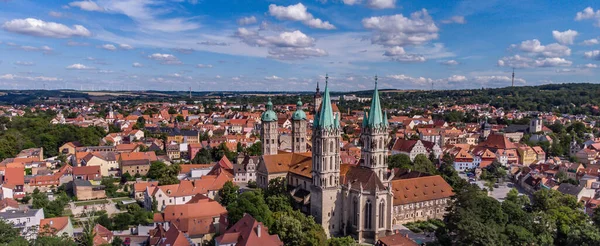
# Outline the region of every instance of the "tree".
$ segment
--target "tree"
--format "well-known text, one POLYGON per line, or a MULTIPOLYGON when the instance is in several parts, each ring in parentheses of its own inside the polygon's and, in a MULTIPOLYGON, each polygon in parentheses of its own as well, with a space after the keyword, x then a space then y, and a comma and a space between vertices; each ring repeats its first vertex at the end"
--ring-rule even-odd
POLYGON ((395 154, 397 155, 393 155, 388 158, 388 167, 389 169, 398 168, 411 169, 412 167, 411 161, 409 156, 405 154, 395 154))
POLYGON ((163 185, 176 184, 180 182, 177 177, 182 167, 178 164, 172 164, 168 167, 163 161, 155 161, 151 163, 150 169, 147 172, 146 176, 151 179, 159 181, 159 185, 163 185))
POLYGON ((228 216, 231 224, 234 224, 242 218, 245 213, 252 215, 256 220, 264 223, 268 228, 273 222, 272 213, 265 201, 262 193, 259 189, 255 191, 249 191, 241 193, 238 198, 235 202, 231 203, 227 206, 228 216))
POLYGON ((177 115, 176 119, 178 123, 179 122, 185 122, 185 118, 181 115, 177 115))
POLYGON ((566 174, 567 173, 562 172, 564 171, 560 171, 556 174, 555 178, 560 182, 564 180, 567 180, 568 178, 566 174))
POLYGON ((131 225, 134 219, 133 216, 129 213, 119 213, 113 216, 113 228, 111 229, 118 230, 128 230, 130 223, 131 225))
POLYGON ((236 146, 236 149, 237 153, 242 153, 243 151, 243 147, 241 143, 242 142, 238 142, 236 146))
POLYGON ((351 237, 349 236, 345 236, 347 237, 337 237, 331 238, 327 240, 327 245, 330 246, 347 246, 358 245, 355 240, 351 237))
POLYGON ((138 117, 137 121, 136 122, 135 127, 138 129, 144 129, 145 127, 145 121, 144 117, 138 117))
POLYGON ((436 168, 433 164, 427 157, 427 156, 423 154, 420 154, 415 157, 413 164, 415 172, 416 171, 428 173, 432 174, 436 174, 437 172, 436 168))
POLYGON ((325 245, 327 241, 327 238, 321 225, 317 224, 311 216, 307 216, 297 210, 291 210, 284 212, 277 212, 273 214, 274 220, 273 226, 269 227, 270 233, 279 235, 285 246, 286 245, 325 245))
POLYGON ((250 146, 251 147, 246 148, 246 153, 251 156, 258 156, 262 155, 262 143, 259 141, 256 142, 250 146))
POLYGON ((292 210, 292 208, 290 205, 290 199, 289 195, 283 194, 285 195, 277 195, 269 196, 266 198, 266 202, 269 208, 272 212, 287 212, 292 210))
POLYGON ((212 156, 209 150, 203 148, 196 153, 195 157, 191 160, 193 162, 191 163, 205 164, 213 162, 212 156))
POLYGON ((171 106, 170 108, 169 106, 168 113, 172 115, 173 114, 177 114, 177 110, 173 107, 171 106))
POLYGON ((7 245, 12 242, 16 240, 20 237, 20 231, 19 229, 15 227, 10 223, 5 220, 0 220, 0 245, 7 245))
POLYGON ((220 203, 223 207, 227 207, 230 204, 234 202, 238 199, 239 189, 239 187, 234 184, 230 181, 227 181, 223 186, 218 192, 218 195, 220 203))
POLYGON ((111 246, 122 246, 124 242, 123 241, 120 237, 116 236, 117 237, 113 237, 113 241, 111 242, 111 246))
POLYGON ((287 188, 287 182, 285 177, 280 177, 273 179, 269 180, 268 186, 265 193, 266 196, 282 195, 287 194, 288 189, 287 188))
POLYGON ((164 162, 160 161, 153 161, 151 164, 149 169, 146 175, 149 178, 153 180, 158 180, 165 172, 167 168, 167 166, 164 162))

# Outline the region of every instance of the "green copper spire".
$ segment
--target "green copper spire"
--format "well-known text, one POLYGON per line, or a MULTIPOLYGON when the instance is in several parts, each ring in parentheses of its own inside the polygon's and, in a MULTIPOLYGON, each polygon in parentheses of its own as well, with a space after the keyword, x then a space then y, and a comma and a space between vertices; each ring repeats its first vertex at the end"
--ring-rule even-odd
POLYGON ((269 96, 268 102, 266 105, 266 111, 262 114, 261 119, 263 121, 269 122, 278 120, 277 119, 277 116, 275 112, 273 110, 273 104, 270 97, 269 96))
POLYGON ((320 110, 317 124, 317 128, 323 129, 324 128, 330 128, 337 127, 334 119, 333 112, 331 105, 331 100, 328 87, 328 77, 326 74, 326 84, 323 99, 321 105, 321 110, 320 110))
POLYGON ((380 102, 377 86, 377 76, 375 76, 375 88, 373 94, 371 106, 369 114, 368 125, 370 127, 376 127, 384 123, 383 118, 380 102))
POLYGON ((300 97, 298 99, 296 111, 293 113, 292 118, 294 120, 306 120, 306 115, 302 108, 303 104, 300 97))
POLYGON ((366 128, 368 125, 368 115, 366 110, 364 110, 364 115, 362 123, 362 128, 366 128))
POLYGON ((389 125, 388 121, 387 112, 388 111, 384 111, 384 125, 387 126, 389 125))

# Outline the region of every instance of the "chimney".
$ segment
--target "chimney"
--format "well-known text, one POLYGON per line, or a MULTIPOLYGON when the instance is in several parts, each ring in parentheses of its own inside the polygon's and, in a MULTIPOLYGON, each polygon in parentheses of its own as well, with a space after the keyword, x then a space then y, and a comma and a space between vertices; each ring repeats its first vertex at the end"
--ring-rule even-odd
POLYGON ((258 237, 260 238, 261 236, 261 224, 258 224, 256 228, 256 231, 258 232, 256 232, 258 237))

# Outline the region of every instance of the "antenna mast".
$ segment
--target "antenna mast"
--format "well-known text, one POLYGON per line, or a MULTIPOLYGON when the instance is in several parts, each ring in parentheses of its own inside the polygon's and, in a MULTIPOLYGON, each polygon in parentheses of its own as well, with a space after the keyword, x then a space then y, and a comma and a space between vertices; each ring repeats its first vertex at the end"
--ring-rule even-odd
POLYGON ((514 69, 513 67, 512 78, 512 87, 514 87, 514 80, 515 76, 514 69))

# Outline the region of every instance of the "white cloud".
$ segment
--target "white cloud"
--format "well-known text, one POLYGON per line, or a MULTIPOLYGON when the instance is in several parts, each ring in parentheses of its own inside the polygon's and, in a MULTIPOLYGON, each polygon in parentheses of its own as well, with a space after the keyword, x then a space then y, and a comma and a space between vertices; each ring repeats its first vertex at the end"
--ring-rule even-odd
POLYGON ((70 46, 89 46, 90 44, 85 42, 81 42, 71 41, 71 40, 67 42, 67 45, 70 46))
POLYGON ((126 44, 120 44, 119 47, 120 49, 129 50, 134 49, 134 47, 130 45, 126 44))
POLYGON ((110 44, 103 44, 105 45, 101 45, 100 48, 111 51, 115 51, 117 49, 114 45, 110 44))
POLYGON ((561 69, 556 69, 555 72, 558 73, 574 73, 578 70, 572 69, 563 68, 561 69))
POLYGON ((55 77, 36 76, 36 77, 23 76, 11 74, 3 74, 5 75, 0 75, 0 80, 18 80, 37 81, 62 81, 62 79, 55 77))
POLYGON ((593 64, 589 63, 582 66, 585 68, 598 68, 598 65, 597 64, 593 64))
POLYGON ((304 59, 312 57, 328 56, 327 52, 321 49, 314 48, 315 43, 314 39, 297 30, 292 32, 283 32, 276 36, 261 36, 258 31, 249 30, 245 28, 239 28, 235 34, 235 35, 245 43, 252 46, 268 47, 268 57, 270 58, 282 60, 293 60, 304 59))
POLYGON ((36 47, 32 46, 26 46, 20 45, 13 43, 9 42, 5 44, 16 49, 19 49, 25 51, 32 52, 37 51, 41 51, 45 54, 49 54, 53 52, 53 50, 51 47, 47 46, 36 47))
POLYGON ((363 27, 373 31, 371 42, 374 44, 379 44, 387 47, 413 45, 419 45, 438 38, 439 29, 435 24, 425 8, 423 10, 412 13, 409 19, 401 14, 389 16, 382 16, 366 18, 362 20, 363 27))
POLYGON ((449 66, 454 66, 459 64, 460 63, 455 60, 446 60, 448 61, 444 61, 440 62, 441 64, 449 66))
POLYGON ((172 50, 179 53, 186 54, 192 54, 195 50, 191 48, 173 48, 170 50, 172 50))
POLYGON ((48 14, 53 17, 58 18, 63 17, 63 14, 60 12, 54 11, 50 11, 48 14))
POLYGON ((395 8, 395 6, 396 0, 367 0, 367 6, 371 8, 378 9, 384 9, 391 8, 395 8))
POLYGON ((15 65, 24 66, 32 66, 36 64, 32 62, 30 62, 18 61, 14 63, 15 65))
POLYGON ((525 57, 518 55, 508 57, 504 57, 497 61, 498 66, 505 67, 521 68, 544 67, 571 66, 572 62, 563 58, 556 57, 550 58, 542 58, 534 59, 527 57, 525 57))
POLYGON ((278 6, 274 4, 269 4, 269 14, 275 17, 280 20, 285 20, 300 21, 311 28, 326 29, 328 30, 335 29, 335 26, 331 24, 327 21, 323 21, 320 19, 312 17, 314 16, 307 12, 307 8, 301 3, 298 4, 285 7, 286 6, 278 6))
POLYGON ((360 0, 343 0, 343 3, 347 5, 353 5, 358 4, 362 1, 360 0))
POLYGON ((465 20, 464 16, 452 16, 451 18, 444 20, 440 21, 445 24, 450 24, 454 23, 459 24, 466 24, 466 20, 465 20))
POLYGON ((149 54, 148 58, 154 60, 161 61, 161 64, 177 65, 182 63, 177 57, 171 54, 167 54, 155 53, 150 55, 149 54))
POLYGON ((66 69, 75 70, 87 70, 94 69, 93 67, 89 67, 82 64, 76 63, 78 64, 73 64, 66 67, 66 69))
POLYGON ((200 41, 202 42, 197 42, 197 44, 209 46, 228 46, 229 44, 225 42, 209 41, 200 41))
POLYGON ((25 19, 14 19, 10 21, 5 22, 2 26, 4 30, 11 32, 27 35, 43 37, 59 38, 80 37, 87 37, 91 36, 91 32, 83 26, 79 25, 75 25, 71 28, 65 25, 59 23, 51 22, 47 22, 40 20, 32 18, 25 19))
POLYGON ((77 7, 83 10, 88 11, 96 11, 100 12, 105 11, 105 9, 97 5, 95 2, 91 1, 76 1, 69 3, 70 8, 71 7, 77 7))
POLYGON ((600 60, 600 50, 591 50, 593 51, 588 51, 584 53, 584 57, 587 58, 596 60, 600 60))
POLYGON ((539 56, 548 57, 552 57, 571 56, 571 49, 566 46, 555 43, 550 44, 545 46, 541 44, 540 40, 534 39, 532 40, 528 40, 524 41, 519 45, 513 45, 510 47, 518 47, 522 51, 529 53, 535 54, 539 56))
POLYGON ((397 46, 395 46, 391 48, 386 50, 384 54, 384 56, 394 56, 405 55, 406 53, 403 47, 397 46))
POLYGON ((136 62, 135 61, 132 65, 132 67, 138 68, 143 67, 143 64, 136 62))
POLYGON ((255 16, 251 16, 247 17, 243 17, 237 20, 238 25, 248 25, 257 23, 257 20, 255 16))
POLYGON ((197 64, 196 67, 199 68, 211 68, 214 66, 210 64, 197 64))
POLYGON ((15 65, 24 66, 32 66, 36 64, 32 62, 30 62, 18 61, 14 63, 15 65))
MULTIPOLYGON (((473 81, 482 85, 490 86, 491 87, 510 86, 512 83, 512 78, 508 76, 474 76, 473 81)), ((519 84, 523 85, 527 82, 523 79, 519 78, 515 78, 514 80, 515 84, 519 84)))
POLYGON ((282 80, 282 78, 274 75, 272 76, 265 77, 265 80, 282 80))
POLYGON ((575 20, 579 21, 589 19, 595 20, 595 25, 599 27, 600 27, 600 10, 594 11, 594 9, 590 7, 586 7, 582 12, 577 12, 575 19, 575 20))
POLYGON ((574 43, 574 40, 575 38, 578 34, 578 32, 570 29, 569 30, 562 32, 556 30, 552 31, 553 38, 560 44, 566 45, 570 45, 574 43))
POLYGON ((596 45, 600 43, 600 41, 598 39, 594 38, 595 39, 591 39, 585 40, 580 44, 589 46, 592 45, 596 45))

